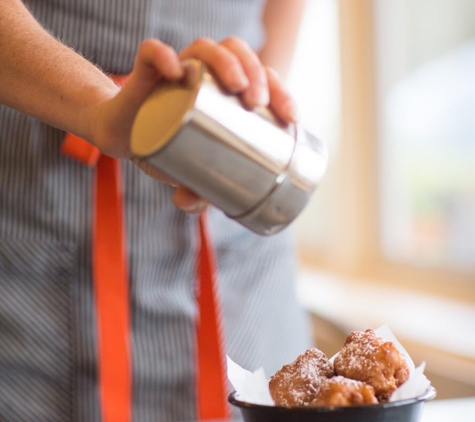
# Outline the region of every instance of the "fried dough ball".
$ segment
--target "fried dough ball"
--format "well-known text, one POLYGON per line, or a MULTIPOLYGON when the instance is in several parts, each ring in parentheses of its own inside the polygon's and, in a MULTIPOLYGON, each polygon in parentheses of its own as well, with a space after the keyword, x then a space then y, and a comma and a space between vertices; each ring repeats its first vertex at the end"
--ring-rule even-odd
POLYGON ((315 397, 321 385, 323 379, 330 378, 333 374, 333 367, 324 353, 317 349, 313 348, 298 356, 295 361, 282 367, 269 381, 269 387, 271 395, 277 406, 291 407, 307 406, 315 397))
POLYGON ((316 397, 310 404, 310 406, 346 406, 358 404, 377 404, 378 402, 375 396, 373 387, 363 382, 354 380, 340 376, 337 376, 324 380, 316 397))
POLYGON ((359 331, 354 331, 348 336, 344 345, 339 354, 335 359, 334 364, 335 374, 356 380, 365 382, 373 387, 378 401, 387 401, 393 392, 409 378, 409 369, 403 357, 392 342, 386 342, 375 334, 373 330, 369 329, 363 332, 359 331))

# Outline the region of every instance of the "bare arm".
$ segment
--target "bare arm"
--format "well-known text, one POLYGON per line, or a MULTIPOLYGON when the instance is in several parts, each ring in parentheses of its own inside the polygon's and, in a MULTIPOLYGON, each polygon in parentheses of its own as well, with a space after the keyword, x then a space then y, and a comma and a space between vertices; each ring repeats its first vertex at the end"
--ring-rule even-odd
POLYGON ((264 64, 273 68, 278 72, 283 80, 287 75, 294 51, 301 19, 303 15, 306 0, 267 0, 264 11, 263 19, 266 32, 266 42, 259 54, 261 60, 264 64))
POLYGON ((90 133, 84 119, 78 119, 87 107, 115 95, 119 89, 102 72, 79 55, 56 40, 41 27, 19 0, 1 0, 0 8, 0 102, 41 119, 53 125, 76 133, 90 140, 90 133))
POLYGON ((159 76, 175 79, 182 76, 182 69, 177 55, 167 46, 157 41, 150 41, 142 46, 140 58, 137 62, 135 82, 121 103, 116 101, 107 108, 107 117, 101 111, 103 105, 118 97, 120 90, 103 72, 80 55, 57 40, 41 27, 20 0, 0 0, 0 102, 64 130, 74 133, 96 145, 104 152, 110 155, 124 158, 129 155, 127 138, 118 139, 117 133, 111 133, 110 128, 104 127, 98 119, 105 118, 116 120, 108 123, 118 132, 131 122, 139 106, 155 84, 159 76))
MULTIPOLYGON (((170 47, 155 39, 146 40, 139 46, 132 72, 123 88, 119 89, 102 71, 46 32, 25 7, 21 0, 0 0, 0 103, 16 109, 83 138, 95 145, 105 154, 121 158, 129 158, 131 154, 129 149, 130 133, 136 113, 160 78, 176 80, 184 76, 182 59, 195 58, 204 61, 227 89, 241 96, 248 107, 269 104, 284 121, 292 122, 294 114, 292 102, 279 80, 268 73, 254 52, 240 39, 232 37, 218 43, 202 38, 195 41, 179 54, 170 47)), ((175 195, 175 203, 181 208, 198 212, 204 208, 196 206, 198 198, 184 188, 178 188, 175 195)), ((163 175, 153 172, 154 177, 164 180, 163 175)), ((146 171, 151 170, 140 165, 146 171)))

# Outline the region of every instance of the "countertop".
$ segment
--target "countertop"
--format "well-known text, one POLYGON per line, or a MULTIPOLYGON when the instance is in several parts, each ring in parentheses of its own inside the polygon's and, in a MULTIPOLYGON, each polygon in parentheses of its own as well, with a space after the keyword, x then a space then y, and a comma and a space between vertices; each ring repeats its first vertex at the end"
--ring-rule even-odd
POLYGON ((467 398, 463 398, 443 400, 435 400, 425 404, 422 416, 421 422, 475 422, 475 397, 469 397, 467 398))

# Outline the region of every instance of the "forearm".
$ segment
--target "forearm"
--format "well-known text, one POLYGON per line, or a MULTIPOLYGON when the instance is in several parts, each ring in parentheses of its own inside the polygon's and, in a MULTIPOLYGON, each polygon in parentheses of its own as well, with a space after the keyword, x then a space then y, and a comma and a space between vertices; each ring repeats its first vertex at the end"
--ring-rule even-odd
POLYGON ((0 0, 0 103, 29 114, 55 126, 74 133, 87 139, 91 137, 89 120, 86 116, 97 103, 114 96, 118 91, 116 85, 96 67, 78 54, 55 39, 42 28, 19 0, 0 0))
POLYGON ((266 41, 259 55, 263 63, 275 69, 284 80, 287 75, 295 48, 300 24, 303 14, 306 0, 267 0, 264 11, 263 18, 266 34, 266 41))

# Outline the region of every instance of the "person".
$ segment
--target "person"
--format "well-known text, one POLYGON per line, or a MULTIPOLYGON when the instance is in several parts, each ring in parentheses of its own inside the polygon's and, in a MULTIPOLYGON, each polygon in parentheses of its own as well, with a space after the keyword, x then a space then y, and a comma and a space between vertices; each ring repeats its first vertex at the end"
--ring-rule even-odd
POLYGON ((132 162, 128 145, 134 115, 154 87, 162 78, 177 81, 184 75, 183 61, 192 57, 203 61, 229 91, 239 96, 248 108, 267 104, 285 123, 296 120, 296 108, 279 75, 285 76, 295 42, 299 20, 303 12, 304 0, 75 0, 1 0, 0 5, 0 419, 4 421, 93 422, 101 420, 97 374, 98 363, 91 248, 93 170, 60 153, 66 132, 72 133, 95 145, 103 154, 121 159, 128 254, 131 326, 130 340, 133 372, 133 420, 137 422, 160 421, 190 421, 196 419, 194 377, 196 304, 194 294, 197 215, 207 208, 213 246, 217 259, 226 353, 244 368, 253 370, 263 365, 269 376, 312 344, 306 315, 297 302, 294 287, 297 259, 290 229, 269 237, 257 236, 230 219, 185 188, 172 186, 164 176, 141 165, 145 172, 132 162), (121 89, 109 78, 109 74, 131 74, 121 89))

